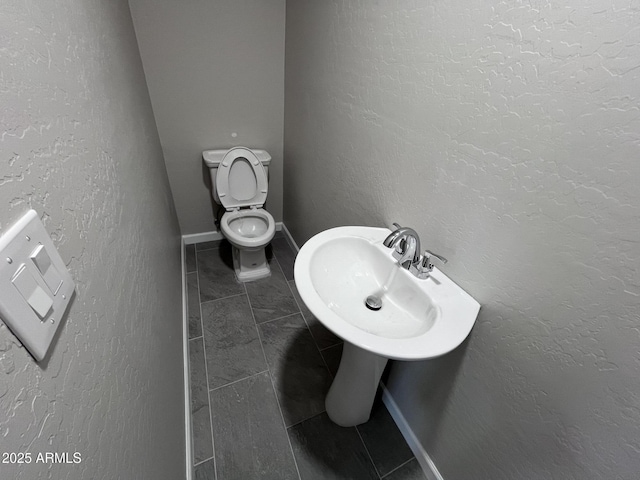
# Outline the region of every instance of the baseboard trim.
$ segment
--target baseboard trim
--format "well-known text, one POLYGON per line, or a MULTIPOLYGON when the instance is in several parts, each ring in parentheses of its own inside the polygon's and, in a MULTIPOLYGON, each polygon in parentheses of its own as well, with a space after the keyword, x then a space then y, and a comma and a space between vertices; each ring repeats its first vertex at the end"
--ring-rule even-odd
POLYGON ((293 238, 291 234, 284 223, 280 223, 281 227, 281 229, 287 240, 290 246, 294 249, 296 253, 298 253, 300 249, 299 247, 293 238))
POLYGON ((389 412, 416 458, 428 480, 444 480, 430 457, 424 449, 390 393, 384 384, 381 383, 382 389, 382 399, 389 412))
POLYGON ((216 231, 211 231, 209 232, 204 232, 200 233, 183 235, 182 238, 185 245, 189 245, 204 242, 210 241, 221 240, 224 238, 220 232, 216 231))
POLYGON ((181 241, 181 262, 182 284, 182 307, 183 361, 184 391, 185 439, 185 476, 186 480, 193 480, 192 455, 191 414, 190 389, 189 380, 190 376, 189 363, 188 338, 188 321, 187 298, 186 266, 185 251, 186 244, 184 236, 181 241))

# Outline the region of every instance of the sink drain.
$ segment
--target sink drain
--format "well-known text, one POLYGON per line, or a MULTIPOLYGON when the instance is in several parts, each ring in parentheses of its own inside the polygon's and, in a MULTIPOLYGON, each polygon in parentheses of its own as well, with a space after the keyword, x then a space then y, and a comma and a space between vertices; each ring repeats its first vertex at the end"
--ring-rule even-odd
POLYGON ((365 300, 365 306, 369 309, 373 311, 377 311, 381 309, 382 305, 382 301, 381 301, 380 297, 375 296, 373 295, 369 295, 365 300))

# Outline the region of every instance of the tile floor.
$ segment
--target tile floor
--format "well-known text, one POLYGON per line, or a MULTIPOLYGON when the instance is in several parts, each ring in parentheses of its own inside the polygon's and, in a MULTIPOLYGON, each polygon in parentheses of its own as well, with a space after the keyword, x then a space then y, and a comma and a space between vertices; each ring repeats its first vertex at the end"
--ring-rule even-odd
POLYGON ((416 460, 383 404, 377 401, 370 422, 357 427, 343 428, 331 423, 324 410, 324 398, 339 364, 342 347, 340 340, 317 321, 300 300, 293 279, 294 252, 279 231, 267 250, 272 272, 271 278, 244 284, 236 282, 231 261, 231 246, 225 242, 209 242, 188 246, 186 252, 188 296, 194 478, 200 480, 301 479, 355 479, 416 480, 425 478, 416 460))

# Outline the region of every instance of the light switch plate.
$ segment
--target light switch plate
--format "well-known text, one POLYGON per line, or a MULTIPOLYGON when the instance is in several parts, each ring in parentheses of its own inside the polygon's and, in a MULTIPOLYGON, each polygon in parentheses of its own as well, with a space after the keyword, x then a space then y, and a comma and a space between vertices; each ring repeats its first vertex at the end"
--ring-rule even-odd
POLYGON ((63 261, 35 211, 30 210, 0 237, 0 317, 38 362, 44 358, 59 327, 74 291, 75 285, 63 261), (31 275, 39 288, 32 300, 32 308, 11 279, 22 269, 20 275, 31 275), (41 259, 43 247, 51 262, 46 271, 47 282, 32 257, 37 256, 41 259), (59 283, 50 281, 50 275, 57 275, 62 282, 54 293, 50 285, 59 283), (53 304, 42 319, 36 311, 42 314, 43 307, 48 305, 47 297, 51 297, 53 304))

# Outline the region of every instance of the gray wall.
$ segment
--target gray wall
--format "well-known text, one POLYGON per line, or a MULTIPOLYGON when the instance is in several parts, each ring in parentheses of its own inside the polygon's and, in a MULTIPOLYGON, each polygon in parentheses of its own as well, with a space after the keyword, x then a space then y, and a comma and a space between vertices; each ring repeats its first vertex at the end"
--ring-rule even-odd
POLYGON ((640 11, 628 2, 591 1, 498 3, 478 0, 442 2, 398 1, 372 2, 291 0, 287 1, 284 220, 299 244, 325 228, 348 224, 389 225, 393 220, 417 229, 425 246, 451 259, 444 271, 484 305, 469 341, 454 353, 432 362, 394 364, 388 384, 397 403, 446 479, 636 479, 640 470, 640 269, 640 40, 640 11))
POLYGON ((32 452, 32 464, 19 466, 0 463, 0 479, 176 479, 185 477, 181 321, 181 301, 179 231, 127 2, 88 0, 49 2, 18 0, 0 4, 0 119, 0 234, 31 207, 38 211, 76 282, 76 294, 50 355, 38 365, 0 321, 0 452, 32 452), (82 463, 75 465, 35 463, 38 452, 81 453, 82 463))
POLYGON ((204 171, 201 153, 204 149, 225 148, 237 145, 266 149, 273 158, 270 168, 269 192, 266 207, 278 222, 282 220, 282 146, 283 136, 285 0, 191 0, 183 3, 170 0, 130 0, 140 50, 182 233, 189 234, 214 231, 214 206, 210 195, 208 171, 204 171))

